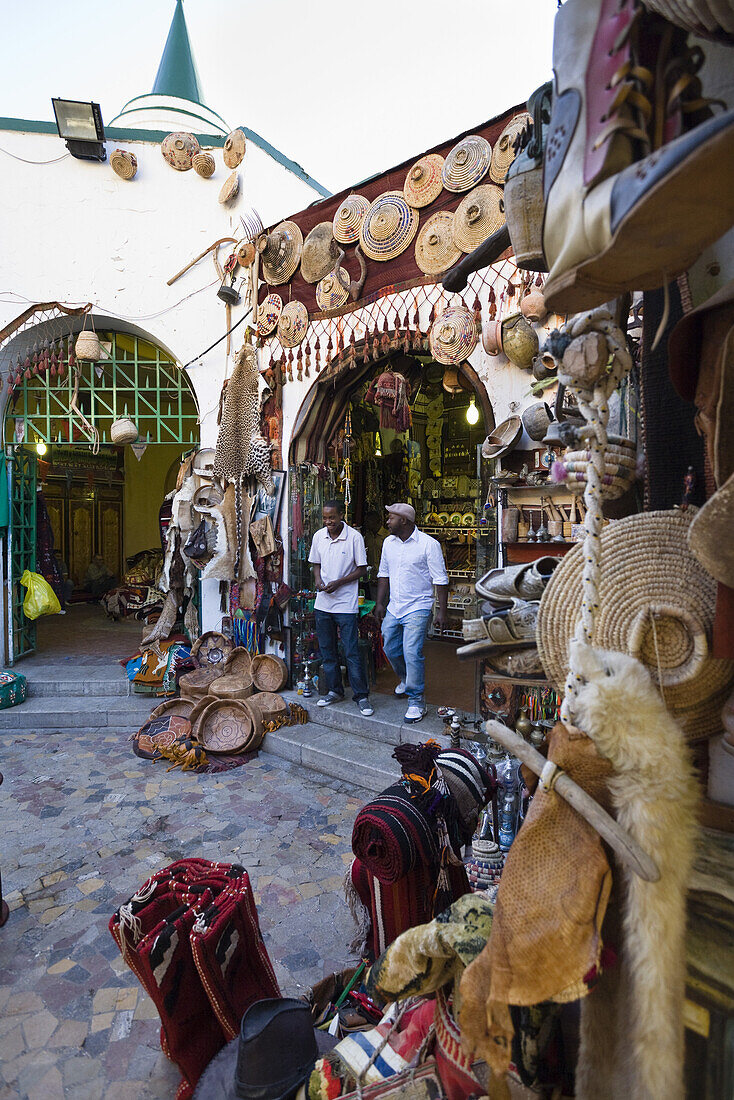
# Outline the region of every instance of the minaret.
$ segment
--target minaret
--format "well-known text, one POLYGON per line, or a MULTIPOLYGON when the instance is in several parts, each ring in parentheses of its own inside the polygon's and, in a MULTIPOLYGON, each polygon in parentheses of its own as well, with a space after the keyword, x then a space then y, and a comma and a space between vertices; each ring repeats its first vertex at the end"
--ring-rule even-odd
POLYGON ((189 131, 199 134, 226 135, 230 128, 222 118, 204 104, 200 81, 192 50, 183 8, 183 0, 176 0, 173 17, 151 93, 132 98, 117 116, 109 122, 108 126, 139 130, 189 131))

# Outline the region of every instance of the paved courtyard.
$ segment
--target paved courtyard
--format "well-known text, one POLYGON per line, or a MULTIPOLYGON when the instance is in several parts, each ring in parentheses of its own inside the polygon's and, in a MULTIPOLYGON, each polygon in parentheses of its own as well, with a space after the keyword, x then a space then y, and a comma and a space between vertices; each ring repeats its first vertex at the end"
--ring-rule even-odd
POLYGON ((325 974, 347 965, 354 927, 342 895, 342 878, 351 857, 351 829, 356 812, 368 796, 357 788, 305 774, 284 762, 262 757, 225 774, 205 775, 166 771, 164 764, 138 759, 122 736, 102 729, 92 736, 13 732, 2 731, 4 784, 0 788, 0 870, 11 919, 0 931, 0 1097, 34 1100, 138 1100, 173 1097, 180 1075, 161 1053, 156 1010, 122 960, 106 926, 111 914, 154 870, 189 854, 244 864, 251 876, 264 937, 284 995, 297 995, 325 974))

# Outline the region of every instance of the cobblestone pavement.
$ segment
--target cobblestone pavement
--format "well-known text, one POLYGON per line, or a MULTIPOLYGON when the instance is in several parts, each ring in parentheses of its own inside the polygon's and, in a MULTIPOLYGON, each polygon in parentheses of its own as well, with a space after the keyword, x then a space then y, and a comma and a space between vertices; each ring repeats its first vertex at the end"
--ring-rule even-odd
POLYGON ((368 796, 358 788, 305 775, 284 762, 260 758, 222 775, 167 773, 163 764, 135 758, 128 743, 104 730, 92 737, 7 732, 1 757, 5 781, 0 790, 0 869, 11 918, 0 932, 0 1097, 34 1100, 138 1100, 173 1097, 180 1076, 160 1051, 158 1015, 152 1003, 122 961, 106 925, 112 912, 156 869, 189 854, 244 864, 251 876, 263 935, 284 994, 297 995, 325 974, 347 965, 354 928, 342 895, 342 879, 350 858, 353 817, 368 796))

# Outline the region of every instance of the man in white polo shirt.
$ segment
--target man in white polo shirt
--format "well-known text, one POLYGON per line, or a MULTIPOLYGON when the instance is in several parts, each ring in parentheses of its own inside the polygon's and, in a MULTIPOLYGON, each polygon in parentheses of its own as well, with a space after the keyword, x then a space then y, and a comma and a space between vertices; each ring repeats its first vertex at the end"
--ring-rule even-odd
POLYGON ((409 703, 404 720, 410 723, 420 721, 425 713, 425 664, 423 650, 432 615, 435 585, 436 603, 435 623, 439 629, 445 628, 447 616, 448 577, 440 543, 416 528, 414 508, 405 502, 387 506, 387 526, 390 533, 384 540, 378 575, 378 588, 375 614, 382 625, 384 650, 399 680, 394 694, 408 696, 409 703))
POLYGON ((322 510, 324 526, 314 534, 308 561, 313 565, 315 587, 317 594, 315 602, 315 624, 328 694, 319 697, 318 706, 326 706, 345 698, 338 653, 338 637, 342 640, 353 697, 364 717, 372 715, 366 675, 358 644, 358 581, 367 573, 367 558, 363 536, 344 522, 344 506, 340 501, 332 500, 325 503, 322 510))

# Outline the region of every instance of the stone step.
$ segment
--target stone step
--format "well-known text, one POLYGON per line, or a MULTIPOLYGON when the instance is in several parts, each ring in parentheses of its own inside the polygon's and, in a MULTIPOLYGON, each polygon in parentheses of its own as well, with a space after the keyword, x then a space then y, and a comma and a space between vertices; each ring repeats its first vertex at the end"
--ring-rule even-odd
POLYGON ((107 727, 121 729, 139 729, 151 711, 161 700, 154 698, 135 696, 126 697, 124 701, 119 697, 106 697, 81 696, 73 698, 29 697, 19 706, 0 711, 0 728, 14 731, 47 729, 58 730, 107 727))
POLYGON ((132 686, 126 678, 119 678, 103 680, 99 679, 34 679, 28 678, 28 698, 67 697, 71 696, 84 697, 139 697, 132 692, 132 686))

